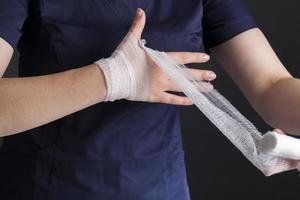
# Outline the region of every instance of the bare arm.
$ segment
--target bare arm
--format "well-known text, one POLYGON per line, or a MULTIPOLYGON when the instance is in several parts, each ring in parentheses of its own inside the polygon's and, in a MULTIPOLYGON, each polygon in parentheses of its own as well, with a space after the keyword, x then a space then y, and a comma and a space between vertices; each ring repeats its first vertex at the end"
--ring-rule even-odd
MULTIPOLYGON (((64 72, 51 75, 25 78, 4 78, 0 79, 0 136, 8 135, 24 131, 50 122, 102 101, 106 94, 105 82, 104 77, 100 69, 95 65, 90 65, 81 68, 64 72)), ((0 43, 0 58, 1 74, 2 76, 11 58, 13 50, 5 41, 1 40, 0 43)))
POLYGON ((300 80, 292 77, 292 75, 288 72, 280 61, 263 34, 260 30, 256 28, 245 32, 218 46, 212 49, 213 53, 232 79, 239 87, 250 103, 266 122, 270 124, 271 126, 279 128, 288 133, 293 134, 300 135, 300 124, 298 119, 300 119, 300 108, 299 104, 300 100, 300 80))
MULTIPOLYGON (((88 66, 51 75, 23 78, 0 78, 0 137, 17 133, 40 126, 103 101, 106 95, 106 81, 103 73, 97 65, 93 64, 88 66)), ((186 97, 182 97, 164 92, 167 91, 179 91, 179 88, 171 82, 165 74, 157 67, 149 66, 149 72, 147 75, 151 82, 148 97, 145 101, 181 105, 192 105, 191 101, 186 97)), ((174 59, 184 64, 189 63, 201 63, 207 61, 206 54, 200 53, 174 52, 168 54, 174 59)), ((13 51, 9 44, 0 39, 0 69, 1 77, 11 58, 13 51)), ((142 11, 142 15, 137 15, 129 32, 135 36, 138 43, 145 24, 145 16, 142 11)), ((205 70, 190 70, 193 75, 204 80, 212 80, 215 79, 208 75, 212 72, 205 70)))

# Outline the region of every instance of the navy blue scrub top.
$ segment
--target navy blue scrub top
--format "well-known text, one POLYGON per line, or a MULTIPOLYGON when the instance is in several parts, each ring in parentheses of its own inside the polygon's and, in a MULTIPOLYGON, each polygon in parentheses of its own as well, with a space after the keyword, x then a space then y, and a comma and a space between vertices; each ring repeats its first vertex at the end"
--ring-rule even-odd
MULTIPOLYGON (((0 198, 10 200, 86 200, 189 200, 189 195, 185 170, 178 114, 178 107, 161 104, 134 102, 122 100, 112 103, 101 103, 56 121, 14 136, 6 137, 0 152, 0 198)), ((143 8, 147 15, 147 24, 142 37, 146 39, 149 47, 164 51, 185 51, 196 52, 203 48, 208 49, 226 41, 240 33, 256 26, 242 0, 96 0, 0 0, 0 36, 20 52, 20 76, 25 77, 50 74, 72 69, 90 64, 99 59, 110 55, 126 34, 138 7, 143 8)))

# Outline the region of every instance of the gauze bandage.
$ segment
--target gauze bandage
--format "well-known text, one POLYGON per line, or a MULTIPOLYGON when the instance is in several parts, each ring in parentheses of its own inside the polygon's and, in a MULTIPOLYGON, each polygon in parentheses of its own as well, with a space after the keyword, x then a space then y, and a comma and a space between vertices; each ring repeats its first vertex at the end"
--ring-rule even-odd
MULTIPOLYGON (((266 154, 258 152, 258 146, 260 145, 261 141, 270 140, 266 138, 262 140, 263 136, 250 121, 249 121, 236 109, 215 89, 208 91, 204 88, 206 88, 205 82, 196 79, 188 73, 185 66, 177 63, 169 57, 166 53, 153 50, 144 46, 145 42, 141 42, 149 57, 172 79, 193 102, 199 109, 234 145, 242 152, 244 156, 266 175, 272 174, 275 171, 282 169, 288 169, 289 163, 287 159, 279 157, 278 155, 287 155, 285 154, 277 153, 283 151, 288 154, 287 158, 298 158, 300 154, 299 148, 295 149, 291 146, 280 147, 275 154, 266 154), (289 150, 283 150, 289 147, 289 150)), ((277 137, 278 141, 282 138, 277 137)))
POLYGON ((186 66, 177 63, 169 57, 166 53, 153 50, 146 47, 144 41, 140 41, 140 43, 128 34, 115 51, 110 58, 104 59, 96 62, 103 71, 107 84, 107 92, 106 101, 113 101, 119 99, 125 99, 139 101, 145 101, 149 94, 149 67, 160 67, 182 90, 193 102, 199 109, 227 138, 242 152, 244 156, 266 175, 289 168, 289 162, 286 158, 299 159, 300 152, 295 140, 288 139, 274 135, 271 137, 262 135, 250 121, 249 121, 236 109, 215 89, 208 89, 206 82, 197 79, 188 73, 186 66), (272 142, 275 137, 276 142, 275 146, 272 142), (292 141, 294 145, 286 145, 291 143, 292 141))
POLYGON ((145 101, 149 93, 149 67, 151 64, 148 59, 144 50, 140 47, 138 42, 131 34, 127 34, 117 48, 109 58, 99 60, 96 63, 102 70, 105 76, 107 87, 107 93, 105 101, 113 101, 121 99, 125 99, 137 101, 145 101))
POLYGON ((262 138, 258 147, 259 152, 272 155, 295 160, 300 160, 300 140, 289 136, 272 132, 268 132, 262 138))

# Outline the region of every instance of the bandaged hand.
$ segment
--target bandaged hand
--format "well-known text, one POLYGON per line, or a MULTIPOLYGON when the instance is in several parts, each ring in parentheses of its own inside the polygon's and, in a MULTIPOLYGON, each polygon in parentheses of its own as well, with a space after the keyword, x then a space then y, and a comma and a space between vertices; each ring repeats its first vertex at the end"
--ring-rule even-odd
MULTIPOLYGON (((170 80, 170 79, 147 55, 141 44, 141 37, 145 24, 146 17, 144 11, 138 8, 136 16, 128 33, 110 57, 96 62, 104 74, 107 86, 107 92, 105 101, 113 101, 121 99, 136 101, 158 102, 163 103, 181 105, 192 105, 192 102, 188 98, 169 93, 166 91, 181 92, 181 89, 170 80)), ((177 62, 182 64, 193 63, 203 63, 209 61, 209 55, 202 53, 176 52, 169 52, 168 55, 177 62)), ((187 69, 191 75, 201 80, 210 81, 214 80, 216 76, 214 72, 206 70, 191 69, 187 69)), ((212 84, 208 83, 208 88, 213 88, 212 84)))

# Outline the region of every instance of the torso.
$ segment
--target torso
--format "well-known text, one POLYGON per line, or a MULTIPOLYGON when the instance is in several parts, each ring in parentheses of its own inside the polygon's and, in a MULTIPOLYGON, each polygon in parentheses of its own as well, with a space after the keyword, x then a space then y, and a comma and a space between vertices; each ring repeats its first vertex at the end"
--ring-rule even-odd
MULTIPOLYGON (((7 170, 11 171, 5 175, 0 175, 2 181, 10 177, 16 163, 20 164, 21 160, 8 156, 13 154, 23 158, 23 172, 15 181, 23 177, 25 182, 30 182, 30 187, 34 195, 33 199, 83 199, 87 197, 91 200, 102 199, 120 199, 124 200, 161 199, 184 200, 188 199, 188 195, 177 107, 159 104, 153 104, 122 101, 111 103, 103 103, 91 107, 57 121, 19 135, 6 138, 0 156, 5 165, 0 166, 0 174, 7 170)), ((147 16, 147 24, 142 37, 146 39, 149 47, 164 51, 199 51, 202 47, 202 0, 144 0, 140 1, 128 0, 32 0, 30 17, 25 24, 24 31, 19 46, 21 56, 20 63, 20 76, 28 76, 48 74, 62 71, 90 64, 103 57, 108 57, 126 34, 133 18, 137 7, 143 7, 147 16)))

